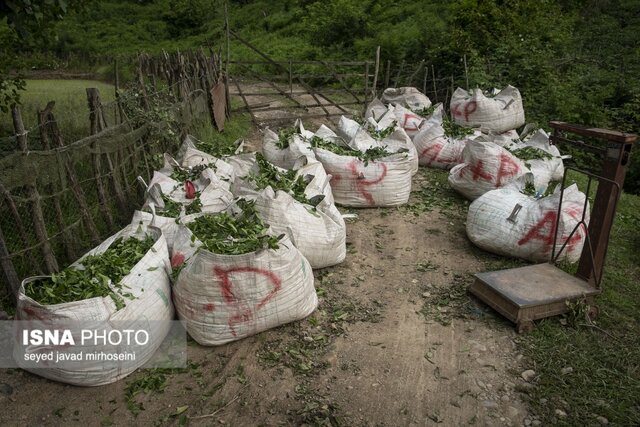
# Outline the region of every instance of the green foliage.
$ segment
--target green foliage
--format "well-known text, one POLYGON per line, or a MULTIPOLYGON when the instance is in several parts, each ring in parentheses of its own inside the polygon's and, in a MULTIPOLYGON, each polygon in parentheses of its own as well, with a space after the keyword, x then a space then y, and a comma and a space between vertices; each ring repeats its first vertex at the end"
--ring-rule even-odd
POLYGON ((83 300, 98 297, 111 297, 119 310, 125 306, 123 297, 133 298, 131 294, 124 291, 124 287, 120 282, 153 246, 154 240, 151 236, 147 236, 142 241, 132 237, 125 240, 120 238, 113 242, 111 246, 101 254, 87 256, 81 262, 82 269, 70 267, 45 279, 34 281, 25 286, 25 294, 41 304, 49 305, 83 300))
POLYGON ((443 127, 445 136, 452 138, 459 139, 463 138, 474 133, 474 130, 470 128, 466 128, 461 126, 457 124, 451 119, 446 116, 443 119, 443 127))
POLYGON ((240 201, 237 205, 242 209, 242 213, 235 217, 225 212, 200 216, 186 226, 193 232, 193 239, 198 238, 203 244, 203 248, 213 253, 235 255, 253 252, 262 249, 278 249, 278 238, 267 234, 267 227, 259 217, 252 202, 240 201))
POLYGON ((401 149, 394 153, 387 151, 385 147, 373 147, 368 149, 364 152, 360 151, 344 146, 339 145, 316 136, 310 138, 310 142, 313 147, 327 150, 341 156, 347 156, 356 157, 365 163, 366 167, 370 161, 375 161, 393 154, 398 154, 408 152, 408 149, 401 149))
POLYGON ((286 171, 280 171, 273 165, 268 162, 261 153, 256 153, 256 162, 259 167, 259 174, 250 174, 246 179, 255 184, 260 191, 270 185, 274 191, 284 191, 291 195, 294 199, 303 204, 307 204, 315 207, 321 202, 324 197, 318 198, 314 196, 313 201, 309 200, 305 195, 305 191, 307 184, 302 176, 297 176, 296 171, 292 170, 286 171))

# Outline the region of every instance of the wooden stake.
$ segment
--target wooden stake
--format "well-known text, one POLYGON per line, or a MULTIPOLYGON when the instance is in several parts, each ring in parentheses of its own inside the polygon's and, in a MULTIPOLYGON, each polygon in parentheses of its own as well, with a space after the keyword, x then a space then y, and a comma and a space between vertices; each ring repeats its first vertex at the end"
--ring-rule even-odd
MULTIPOLYGON (((35 177, 32 183, 28 186, 29 198, 31 200, 33 215, 34 231, 38 240, 41 245, 43 256, 48 273, 54 273, 58 271, 58 263, 52 251, 47 232, 39 194, 36 187, 35 177)), ((27 134, 24 127, 19 107, 13 105, 12 110, 12 116, 14 128, 19 145, 26 156, 28 150, 27 141, 27 134)))
POLYGON ((380 53, 381 47, 377 45, 376 53, 375 68, 374 75, 374 79, 372 89, 374 98, 377 97, 377 89, 378 77, 380 62, 380 53))
POLYGON ((6 280, 7 282, 7 291, 16 299, 18 295, 21 284, 12 261, 10 257, 3 233, 0 226, 0 264, 6 280))
POLYGON ((469 81, 467 63, 466 55, 465 53, 463 57, 464 63, 465 74, 466 82, 466 89, 469 90, 469 81))

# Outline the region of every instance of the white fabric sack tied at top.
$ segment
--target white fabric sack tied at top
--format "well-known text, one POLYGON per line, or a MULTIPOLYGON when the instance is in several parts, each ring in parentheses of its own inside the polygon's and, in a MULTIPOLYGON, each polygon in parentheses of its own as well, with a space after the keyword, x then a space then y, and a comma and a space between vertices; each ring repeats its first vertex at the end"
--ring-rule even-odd
POLYGON ((395 116, 391 113, 383 116, 378 123, 370 117, 363 126, 355 121, 344 116, 340 118, 337 129, 337 135, 343 139, 347 145, 359 151, 364 152, 369 148, 380 147, 395 147, 390 151, 396 151, 402 149, 406 150, 410 161, 413 175, 418 172, 418 153, 411 139, 395 120, 395 116), (393 132, 382 139, 376 139, 369 130, 380 131, 389 128, 390 126, 394 126, 393 132))
POLYGON ((457 88, 450 101, 450 109, 452 117, 457 124, 466 127, 480 128, 484 132, 501 133, 518 128, 525 123, 525 116, 520 93, 515 87, 509 85, 493 96, 487 96, 479 88, 473 89, 471 93, 461 88, 457 88))
MULTIPOLYGON (((90 255, 98 255, 104 252, 119 238, 131 238, 144 239, 148 234, 156 240, 152 247, 120 282, 130 297, 123 297, 125 307, 118 309, 111 297, 98 297, 77 301, 52 305, 42 305, 25 294, 25 285, 50 276, 35 276, 23 280, 19 291, 16 310, 16 320, 33 321, 39 324, 71 330, 77 344, 81 342, 81 328, 105 328, 107 335, 112 328, 139 330, 141 321, 145 322, 150 341, 137 352, 134 360, 104 362, 100 360, 84 360, 73 364, 74 368, 65 368, 55 364, 36 369, 25 368, 37 375, 53 380, 80 386, 97 386, 112 383, 127 376, 150 360, 170 330, 174 312, 171 300, 169 255, 166 240, 158 228, 135 224, 130 224, 88 252, 71 266, 80 267, 84 258, 90 255)), ((84 353, 118 353, 122 346, 90 342, 81 347, 84 353)), ((55 351, 61 353, 68 351, 75 354, 79 347, 67 347, 40 345, 26 347, 26 353, 55 351)), ((23 360, 20 355, 14 354, 17 360, 23 360)))
POLYGON ((429 98, 414 87, 402 87, 398 88, 388 88, 384 90, 380 101, 385 104, 392 104, 397 105, 414 110, 422 110, 431 106, 432 104, 429 98))
POLYGON ((313 133, 305 130, 300 119, 297 119, 294 125, 295 133, 288 138, 287 142, 288 146, 284 148, 279 147, 280 142, 278 134, 267 127, 264 132, 262 151, 266 159, 271 163, 279 167, 286 169, 292 169, 296 161, 301 157, 308 157, 313 158, 314 154, 308 139, 313 136, 313 133))
MULTIPOLYGON (((415 159, 410 157, 410 152, 393 154, 374 161, 365 162, 354 156, 343 156, 321 148, 313 148, 317 159, 331 177, 331 187, 336 203, 344 206, 361 207, 398 206, 407 203, 411 189, 411 179, 414 169, 415 159)), ((358 130, 355 137, 348 144, 328 128, 322 126, 315 135, 340 145, 364 152, 370 146, 382 146, 370 137, 365 129, 358 130)), ((394 138, 384 139, 389 142, 387 150, 393 153, 406 148, 406 141, 394 138)))
POLYGON ((539 129, 519 143, 515 142, 507 147, 511 152, 520 148, 531 147, 541 150, 551 156, 551 158, 539 159, 533 159, 524 161, 526 167, 533 173, 535 188, 544 191, 551 181, 558 181, 562 180, 564 173, 564 168, 561 154, 556 146, 550 144, 549 136, 543 129, 539 129))
MULTIPOLYGON (((255 206, 264 222, 270 226, 274 233, 278 234, 285 233, 309 262, 312 268, 322 268, 341 263, 346 258, 346 225, 342 216, 334 204, 330 184, 330 178, 325 172, 321 164, 313 159, 307 159, 308 163, 297 168, 295 175, 303 177, 306 183, 305 192, 307 199, 322 197, 322 201, 314 208, 310 205, 299 202, 289 194, 281 190, 275 191, 269 186, 262 190, 256 190, 254 184, 249 181, 241 181, 236 195, 255 200, 255 206)), ((251 173, 257 174, 259 169, 257 164, 251 173)))
POLYGON ((468 140, 470 140, 480 135, 480 131, 475 131, 474 134, 461 138, 446 137, 443 125, 443 105, 440 103, 436 105, 433 114, 421 125, 420 131, 413 138, 413 142, 418 154, 419 164, 430 167, 442 169, 449 169, 461 163, 463 150, 468 140))
POLYGON ((468 199, 473 200, 487 192, 504 186, 525 174, 528 170, 523 162, 506 149, 486 140, 482 136, 475 139, 467 141, 462 153, 463 163, 452 168, 449 174, 448 181, 451 187, 468 199))
POLYGON ((309 263, 286 235, 281 236, 278 250, 269 249, 238 255, 215 254, 201 247, 202 243, 196 238, 192 241, 193 233, 183 224, 176 238, 173 260, 180 259, 183 264, 173 289, 174 304, 180 319, 186 322, 188 332, 200 345, 220 345, 247 337, 277 326, 307 317, 316 309, 318 301, 314 286, 313 274, 309 263))
MULTIPOLYGON (((480 248, 496 254, 512 257, 516 257, 535 262, 549 261, 552 254, 560 197, 560 185, 552 195, 539 199, 523 194, 518 189, 522 187, 518 181, 504 188, 490 191, 479 197, 470 205, 466 223, 466 229, 469 239, 480 248)), ((585 217, 585 225, 581 225, 571 234, 582 218, 585 196, 574 184, 565 189, 557 231, 557 240, 555 248, 556 256, 566 242, 565 247, 560 254, 559 260, 573 262, 579 260, 586 237, 589 220, 589 210, 588 205, 585 217)))

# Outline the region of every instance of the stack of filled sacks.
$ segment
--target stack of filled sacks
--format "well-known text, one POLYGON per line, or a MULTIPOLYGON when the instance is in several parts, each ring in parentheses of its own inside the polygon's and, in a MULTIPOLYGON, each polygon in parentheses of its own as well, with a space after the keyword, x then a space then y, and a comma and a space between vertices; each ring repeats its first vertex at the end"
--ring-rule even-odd
POLYGON ((219 345, 246 337, 283 324, 306 317, 314 311, 318 303, 310 264, 285 234, 278 235, 265 224, 258 214, 253 202, 241 200, 223 212, 214 214, 202 213, 183 220, 175 239, 172 260, 175 279, 173 290, 174 303, 180 319, 185 321, 189 334, 199 343, 205 345, 219 345))
POLYGON ((331 185, 336 204, 354 207, 373 207, 396 206, 407 203, 411 188, 411 178, 417 169, 417 158, 414 147, 402 129, 398 129, 395 125, 383 130, 376 129, 372 126, 364 126, 343 117, 339 124, 340 137, 323 124, 309 141, 313 149, 316 159, 321 163, 328 174, 332 176, 331 185), (376 135, 377 139, 371 135, 376 135))
POLYGON ((67 358, 81 350, 82 358, 69 365, 62 363, 38 364, 35 369, 30 365, 22 365, 26 369, 43 377, 75 385, 94 386, 109 384, 127 376, 150 360, 169 332, 174 313, 171 301, 169 253, 165 237, 158 228, 135 224, 131 224, 90 251, 69 267, 51 276, 38 276, 24 279, 19 290, 16 311, 16 320, 29 321, 29 329, 46 329, 71 333, 76 345, 58 345, 50 344, 19 346, 15 348, 14 358, 20 363, 26 360, 23 355, 37 353, 58 353, 57 360, 75 360, 67 358), (85 359, 84 355, 101 353, 116 357, 130 348, 124 343, 116 343, 115 338, 106 342, 99 340, 84 340, 84 330, 95 330, 110 337, 128 330, 145 330, 148 334, 149 343, 136 350, 134 359, 85 359))
POLYGON ((551 145, 547 134, 543 130, 539 130, 522 142, 516 138, 510 139, 500 135, 483 135, 467 142, 462 154, 463 163, 451 169, 448 180, 451 187, 467 198, 473 200, 488 191, 505 186, 528 172, 533 172, 534 186, 543 192, 551 181, 559 181, 562 177, 564 170, 561 157, 557 147, 551 145))
POLYGON ((558 211, 560 200, 560 186, 556 186, 555 190, 551 195, 543 196, 535 189, 530 172, 526 175, 502 188, 490 191, 480 196, 470 205, 466 225, 467 235, 474 244, 485 250, 501 255, 520 258, 535 262, 549 261, 553 253, 561 261, 576 262, 580 257, 586 237, 589 220, 589 208, 587 203, 585 211, 585 196, 574 184, 565 189, 559 216, 558 211), (557 244, 554 251, 554 238, 557 244))
POLYGON ((262 151, 267 161, 279 167, 286 169, 293 169, 294 165, 299 158, 303 157, 314 158, 314 154, 307 140, 312 137, 313 133, 305 130, 302 124, 301 120, 297 119, 293 127, 280 129, 277 134, 268 128, 264 131, 262 151))
POLYGON ((306 157, 300 158, 292 170, 281 169, 267 161, 262 154, 258 153, 252 166, 244 176, 239 176, 234 184, 233 191, 235 195, 255 200, 255 207, 260 216, 276 234, 284 233, 301 252, 313 268, 322 268, 337 264, 343 261, 346 255, 346 228, 344 220, 334 203, 332 191, 329 183, 330 179, 319 162, 306 157))

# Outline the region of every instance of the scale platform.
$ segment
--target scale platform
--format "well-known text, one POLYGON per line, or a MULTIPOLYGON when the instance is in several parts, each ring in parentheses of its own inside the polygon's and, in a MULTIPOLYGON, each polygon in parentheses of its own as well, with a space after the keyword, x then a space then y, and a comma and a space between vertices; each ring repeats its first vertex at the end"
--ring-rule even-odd
POLYGON ((550 263, 534 265, 492 272, 477 273, 475 282, 469 287, 469 291, 508 319, 516 324, 516 329, 519 333, 531 331, 534 327, 533 320, 561 314, 568 311, 566 301, 584 300, 590 307, 590 317, 598 314, 594 305, 594 297, 602 292, 585 281, 563 271, 550 263))

